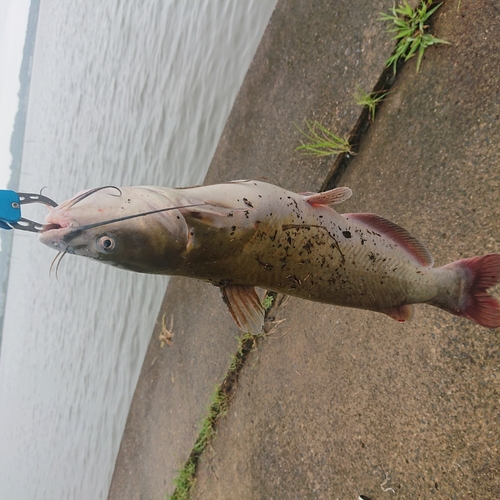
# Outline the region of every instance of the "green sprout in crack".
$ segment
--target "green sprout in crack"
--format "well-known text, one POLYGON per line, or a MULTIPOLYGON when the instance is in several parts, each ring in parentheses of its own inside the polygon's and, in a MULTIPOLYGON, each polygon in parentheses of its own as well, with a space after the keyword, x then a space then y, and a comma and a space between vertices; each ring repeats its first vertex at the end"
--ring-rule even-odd
POLYGON ((307 155, 324 156, 337 155, 343 153, 352 153, 349 141, 336 135, 316 121, 312 122, 305 121, 308 131, 304 131, 297 126, 298 129, 309 142, 301 142, 301 145, 296 148, 297 151, 300 151, 307 155))
POLYGON ((190 493, 196 481, 195 475, 197 463, 199 458, 215 434, 215 425, 216 421, 227 413, 228 405, 228 395, 218 386, 212 395, 208 414, 201 423, 201 428, 191 453, 183 469, 179 472, 178 476, 173 480, 176 487, 174 492, 169 498, 169 500, 189 500, 191 497, 190 493))
POLYGON ((195 481, 194 477, 196 469, 196 463, 192 460, 188 460, 183 469, 179 472, 178 476, 174 479, 174 483, 176 487, 174 493, 167 500, 190 500, 190 493, 191 489, 194 485, 195 481))
POLYGON ((392 23, 392 27, 388 28, 387 32, 395 33, 393 40, 398 41, 393 55, 386 62, 387 67, 393 66, 395 74, 397 66, 400 59, 406 61, 415 55, 418 55, 416 71, 418 74, 425 50, 430 46, 436 44, 451 43, 435 37, 427 31, 429 27, 426 23, 430 16, 443 4, 441 3, 431 8, 432 4, 432 0, 422 0, 420 5, 414 11, 409 5, 407 0, 403 3, 390 9, 391 14, 381 13, 380 20, 392 23))
POLYGON ((375 113, 377 105, 390 93, 389 91, 385 92, 373 92, 369 93, 365 92, 362 88, 358 86, 357 91, 354 96, 357 105, 366 106, 368 110, 372 123, 375 118, 375 113))
POLYGON ((271 308, 273 304, 274 300, 275 297, 272 295, 266 295, 262 302, 262 305, 265 310, 265 311, 269 311, 271 308))

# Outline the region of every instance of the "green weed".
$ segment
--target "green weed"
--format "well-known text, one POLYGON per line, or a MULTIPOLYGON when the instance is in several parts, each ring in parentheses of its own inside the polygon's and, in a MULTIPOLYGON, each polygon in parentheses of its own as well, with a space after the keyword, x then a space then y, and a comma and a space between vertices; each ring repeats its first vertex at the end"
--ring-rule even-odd
POLYGON ((337 155, 343 153, 352 153, 349 141, 334 134, 325 127, 316 121, 312 122, 313 123, 307 121, 306 124, 308 131, 306 132, 301 129, 297 126, 298 129, 309 142, 301 142, 301 145, 296 148, 296 150, 308 155, 323 156, 337 155))
POLYGON ((386 62, 387 67, 393 66, 395 74, 399 60, 406 61, 417 54, 417 65, 416 72, 418 73, 420 68, 423 56, 425 51, 429 46, 437 44, 446 44, 451 43, 435 37, 431 34, 427 32, 428 28, 427 21, 430 17, 442 4, 442 3, 432 7, 432 0, 422 0, 421 4, 414 10, 409 5, 407 0, 403 3, 390 9, 390 14, 381 13, 380 20, 391 23, 391 27, 387 31, 391 33, 395 33, 393 40, 398 41, 393 55, 386 62))
POLYGON ((390 93, 389 91, 385 92, 373 92, 369 93, 365 92, 362 88, 358 86, 354 97, 357 105, 366 106, 368 109, 371 120, 373 122, 375 118, 375 113, 377 105, 390 93))

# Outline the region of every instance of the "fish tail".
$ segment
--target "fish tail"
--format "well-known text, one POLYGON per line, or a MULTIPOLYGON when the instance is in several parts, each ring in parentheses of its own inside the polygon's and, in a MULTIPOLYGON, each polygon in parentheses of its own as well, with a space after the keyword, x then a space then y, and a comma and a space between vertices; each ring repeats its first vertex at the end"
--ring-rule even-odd
POLYGON ((500 304, 487 290, 500 282, 500 254, 489 254, 481 257, 476 257, 459 260, 447 265, 440 269, 451 271, 459 278, 454 293, 441 294, 441 298, 435 298, 432 303, 458 316, 467 318, 487 328, 495 328, 500 327, 500 304))

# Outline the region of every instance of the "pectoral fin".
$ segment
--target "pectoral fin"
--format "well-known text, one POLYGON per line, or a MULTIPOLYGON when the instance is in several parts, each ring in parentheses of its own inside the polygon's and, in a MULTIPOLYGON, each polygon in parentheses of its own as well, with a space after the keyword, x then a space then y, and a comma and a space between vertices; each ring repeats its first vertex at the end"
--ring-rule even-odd
POLYGON ((221 288, 223 298, 235 322, 240 329, 245 332, 249 332, 254 335, 260 334, 264 324, 264 309, 254 287, 252 286, 229 285, 221 288))
POLYGON ((196 200, 191 206, 184 207, 180 206, 179 211, 184 215, 190 214, 189 215, 195 218, 202 219, 211 219, 215 217, 232 217, 234 213, 239 212, 245 210, 242 208, 231 208, 219 206, 204 202, 200 200, 196 200))

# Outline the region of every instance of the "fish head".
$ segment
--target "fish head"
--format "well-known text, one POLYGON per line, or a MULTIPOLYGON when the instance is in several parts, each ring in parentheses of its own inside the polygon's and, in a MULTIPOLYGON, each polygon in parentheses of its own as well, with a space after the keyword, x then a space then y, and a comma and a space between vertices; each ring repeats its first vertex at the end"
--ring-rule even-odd
POLYGON ((84 191, 54 208, 50 208, 43 229, 39 235, 39 241, 61 253, 79 255, 100 261, 121 268, 137 272, 169 274, 176 264, 187 244, 189 231, 183 215, 166 191, 148 187, 135 187, 125 188, 105 187, 84 191))

